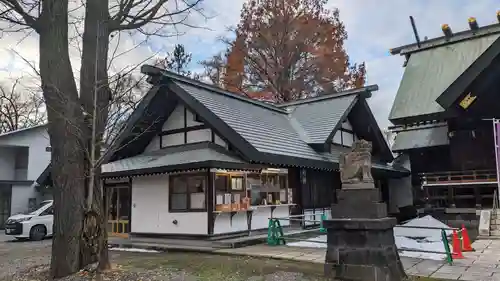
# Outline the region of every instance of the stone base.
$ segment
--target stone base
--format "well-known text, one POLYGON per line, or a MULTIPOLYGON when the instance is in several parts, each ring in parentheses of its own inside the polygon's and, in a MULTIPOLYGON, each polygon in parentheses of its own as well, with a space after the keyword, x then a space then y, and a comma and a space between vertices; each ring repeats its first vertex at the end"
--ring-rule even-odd
POLYGON ((332 280, 359 281, 377 280, 384 281, 400 281, 405 279, 406 275, 402 266, 395 244, 393 232, 393 228, 396 224, 395 218, 382 218, 380 219, 338 219, 326 220, 322 223, 328 231, 328 245, 325 263, 325 275, 332 280))
POLYGON ((359 219, 363 218, 374 219, 384 218, 387 217, 387 207, 385 203, 377 203, 371 202, 369 203, 357 204, 358 208, 346 208, 346 206, 342 204, 333 204, 331 207, 331 217, 334 219, 338 218, 339 219, 348 218, 359 219))
POLYGON ((343 190, 356 189, 360 189, 375 188, 375 186, 374 182, 360 182, 356 183, 342 183, 342 185, 341 189, 343 190))
POLYGON ((380 202, 380 190, 373 188, 358 189, 342 189, 337 192, 337 199, 338 203, 331 206, 331 212, 332 218, 367 218, 374 219, 387 217, 387 208, 386 204, 380 202))

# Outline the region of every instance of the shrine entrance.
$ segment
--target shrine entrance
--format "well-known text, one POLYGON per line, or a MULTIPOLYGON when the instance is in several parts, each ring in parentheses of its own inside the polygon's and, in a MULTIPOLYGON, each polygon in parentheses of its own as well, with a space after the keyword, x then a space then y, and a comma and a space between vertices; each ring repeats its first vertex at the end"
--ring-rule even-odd
POLYGON ((108 235, 116 237, 128 237, 128 233, 130 232, 131 201, 131 190, 130 185, 126 184, 127 185, 118 185, 106 187, 111 189, 111 196, 109 200, 108 225, 108 235))

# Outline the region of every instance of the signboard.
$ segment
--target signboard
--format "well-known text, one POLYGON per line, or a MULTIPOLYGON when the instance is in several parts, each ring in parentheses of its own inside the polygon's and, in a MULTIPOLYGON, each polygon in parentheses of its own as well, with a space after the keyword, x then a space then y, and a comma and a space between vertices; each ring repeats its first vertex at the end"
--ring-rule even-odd
POLYGON ((469 93, 460 101, 460 105, 463 109, 467 109, 477 98, 477 96, 472 96, 471 93, 469 93))

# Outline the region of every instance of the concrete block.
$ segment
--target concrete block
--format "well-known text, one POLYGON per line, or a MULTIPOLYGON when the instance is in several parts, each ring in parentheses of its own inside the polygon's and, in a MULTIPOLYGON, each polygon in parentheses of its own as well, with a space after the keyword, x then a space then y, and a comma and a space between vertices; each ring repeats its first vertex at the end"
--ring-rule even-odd
POLYGON ((479 235, 485 236, 489 236, 490 234, 491 213, 491 211, 489 210, 482 210, 480 215, 479 226, 479 235))

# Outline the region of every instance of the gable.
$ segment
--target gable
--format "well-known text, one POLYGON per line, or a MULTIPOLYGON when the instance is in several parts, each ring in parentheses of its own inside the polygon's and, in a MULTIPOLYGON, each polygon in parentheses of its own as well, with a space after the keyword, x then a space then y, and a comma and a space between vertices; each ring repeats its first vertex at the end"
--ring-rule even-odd
POLYGON ((371 110, 365 98, 359 100, 349 113, 346 120, 348 120, 354 136, 359 139, 363 139, 372 142, 372 153, 373 157, 381 161, 387 162, 391 162, 394 158, 390 148, 382 132, 379 127, 371 110))
POLYGON ((357 101, 357 95, 354 94, 348 95, 321 101, 308 103, 304 103, 297 105, 293 105, 285 108, 290 112, 291 117, 297 120, 307 137, 307 142, 310 144, 325 144, 331 137, 332 132, 336 130, 340 125, 341 120, 344 120, 347 115, 357 101))
POLYGON ((437 115, 445 112, 445 108, 437 100, 475 61, 479 57, 499 38, 500 34, 495 34, 490 36, 486 36, 456 43, 437 47, 413 53, 409 55, 403 76, 390 112, 389 119, 396 124, 400 123, 400 120, 409 118, 429 116, 428 118, 436 118, 437 115))
MULTIPOLYGON (((111 161, 127 158, 150 151, 158 150, 165 144, 174 147, 179 147, 188 140, 189 131, 198 136, 191 141, 206 141, 209 132, 215 139, 220 136, 220 144, 228 147, 245 161, 252 163, 259 163, 276 166, 297 167, 331 170, 338 166, 338 160, 331 157, 330 153, 315 150, 303 139, 307 139, 300 124, 285 108, 291 104, 278 106, 267 104, 246 98, 154 67, 143 66, 141 71, 150 76, 147 80, 154 84, 155 93, 148 93, 137 110, 133 114, 125 129, 119 136, 121 143, 127 140, 131 140, 130 148, 113 153, 111 161), (134 124, 149 124, 150 130, 141 129, 134 131, 134 124)), ((296 104, 330 100, 356 94, 358 100, 351 109, 344 112, 343 116, 329 136, 330 144, 337 129, 341 128, 348 115, 352 115, 357 106, 364 122, 356 123, 349 118, 356 135, 361 138, 367 136, 375 143, 378 139, 367 134, 363 135, 364 130, 357 127, 366 125, 365 131, 383 137, 366 103, 364 94, 378 88, 374 86, 314 98, 303 101, 292 102, 296 104)), ((381 145, 375 145, 381 151, 385 151, 381 145)), ((345 123, 345 129, 349 128, 349 123, 345 123)))
POLYGON ((346 147, 352 147, 353 143, 359 139, 355 132, 354 133, 353 128, 351 124, 348 120, 345 120, 341 125, 341 126, 335 133, 333 138, 332 139, 332 143, 338 145, 340 145, 346 147))
POLYGON ((178 104, 175 108, 163 123, 161 130, 153 138, 143 152, 146 153, 169 147, 195 143, 204 142, 212 142, 228 149, 228 143, 225 141, 206 124, 202 121, 198 115, 194 113, 182 104, 178 104))
POLYGON ((207 89, 179 81, 175 81, 171 83, 177 87, 178 93, 181 98, 194 99, 189 101, 190 103, 202 106, 211 113, 214 121, 220 121, 231 130, 223 136, 230 137, 235 134, 243 141, 242 145, 251 146, 246 150, 252 150, 252 160, 257 161, 261 161, 263 155, 258 153, 265 153, 285 156, 300 157, 308 159, 321 160, 324 159, 302 140, 300 136, 290 123, 288 115, 285 111, 269 105, 262 105, 257 101, 248 102, 240 98, 211 91, 207 89))

